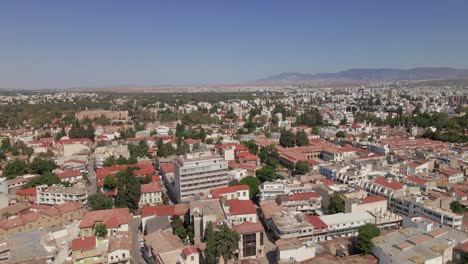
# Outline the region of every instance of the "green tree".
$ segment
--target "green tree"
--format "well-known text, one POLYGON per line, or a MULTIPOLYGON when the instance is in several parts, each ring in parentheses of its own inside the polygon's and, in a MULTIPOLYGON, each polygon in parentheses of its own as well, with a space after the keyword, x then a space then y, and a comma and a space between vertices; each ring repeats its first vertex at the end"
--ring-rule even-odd
POLYGON ((2 140, 0 148, 6 151, 10 149, 11 145, 9 140, 10 139, 6 138, 2 140))
POLYGON ((293 133, 292 132, 285 129, 282 129, 279 142, 282 147, 294 147, 295 143, 295 137, 293 133))
POLYGON ((307 173, 310 172, 310 163, 306 161, 298 161, 295 166, 295 169, 296 173, 302 175, 307 173))
POLYGON ((192 243, 193 241, 194 234, 193 232, 193 228, 190 226, 185 226, 183 222, 179 216, 172 217, 171 224, 171 225, 173 232, 173 234, 177 235, 181 240, 192 243))
POLYGON ((274 168, 277 168, 279 166, 279 162, 278 159, 277 159, 273 157, 268 157, 267 159, 266 157, 265 164, 274 168))
POLYGON ((207 225, 204 239, 206 243, 206 247, 205 254, 207 264, 216 264, 217 262, 217 255, 216 248, 217 250, 215 233, 213 230, 212 224, 210 220, 207 225))
POLYGON ((455 213, 462 214, 468 211, 459 201, 454 201, 450 203, 450 209, 455 213))
POLYGON ((121 155, 120 154, 118 159, 117 157, 116 164, 119 165, 124 165, 129 164, 128 160, 124 157, 121 155))
POLYGON ((114 204, 118 207, 128 207, 130 210, 135 211, 138 209, 138 203, 140 199, 141 193, 141 186, 140 182, 134 175, 132 167, 125 170, 121 171, 117 173, 117 189, 118 193, 114 204))
POLYGON ((108 167, 116 165, 117 163, 116 159, 112 156, 108 156, 110 157, 106 158, 106 160, 104 160, 103 165, 103 167, 108 167))
POLYGON ((247 185, 249 188, 249 198, 252 199, 259 193, 259 186, 263 183, 257 178, 252 176, 248 176, 239 181, 236 185, 247 185))
POLYGON ((234 257, 234 253, 238 248, 240 237, 238 233, 230 229, 227 225, 224 224, 219 227, 219 230, 215 233, 216 247, 217 256, 223 256, 223 259, 227 262, 234 257))
POLYGON ((37 157, 28 165, 30 173, 37 174, 42 174, 46 172, 50 172, 58 167, 54 162, 47 160, 42 159, 38 157, 37 157))
POLYGON ((296 134, 296 145, 299 146, 305 146, 309 145, 309 141, 307 135, 304 131, 298 131, 296 134))
POLYGON ((345 138, 346 137, 346 133, 343 131, 338 131, 335 135, 336 137, 341 138, 345 138))
POLYGON ((44 185, 50 186, 55 184, 59 184, 61 182, 59 177, 55 174, 51 172, 43 172, 45 173, 41 175, 33 178, 28 181, 22 188, 26 188, 35 187, 40 185, 44 185))
POLYGON ((359 234, 356 240, 356 247, 362 255, 364 255, 368 254, 373 245, 372 240, 373 238, 378 236, 380 235, 380 231, 376 225, 374 224, 368 224, 361 226, 358 230, 359 234))
POLYGON ((249 149, 249 152, 255 155, 258 153, 258 147, 253 140, 248 140, 250 141, 241 141, 241 144, 245 146, 249 149))
POLYGON ((104 180, 104 188, 113 190, 114 189, 115 189, 117 185, 116 178, 115 176, 107 175, 104 180))
POLYGON ((262 182, 269 181, 273 181, 277 179, 280 179, 281 177, 277 172, 276 174, 275 168, 272 167, 267 165, 256 171, 256 177, 262 182))
POLYGON ((96 224, 95 231, 95 236, 102 238, 107 236, 108 232, 105 225, 103 224, 98 224, 97 226, 96 224))
POLYGON ((8 179, 12 179, 18 176, 22 175, 27 174, 27 166, 26 162, 23 161, 18 159, 15 159, 15 160, 7 164, 4 169, 2 175, 8 179))
POLYGON ((182 137, 184 136, 185 128, 184 124, 180 123, 179 122, 176 126, 176 131, 175 133, 176 137, 182 137))
POLYGON ((339 212, 344 212, 345 206, 345 202, 341 196, 338 192, 334 192, 331 197, 329 207, 329 213, 332 214, 341 213, 339 212))
POLYGON ((112 198, 106 197, 102 192, 98 192, 94 194, 89 196, 88 201, 90 208, 90 210, 95 210, 112 209, 113 205, 113 201, 112 198))

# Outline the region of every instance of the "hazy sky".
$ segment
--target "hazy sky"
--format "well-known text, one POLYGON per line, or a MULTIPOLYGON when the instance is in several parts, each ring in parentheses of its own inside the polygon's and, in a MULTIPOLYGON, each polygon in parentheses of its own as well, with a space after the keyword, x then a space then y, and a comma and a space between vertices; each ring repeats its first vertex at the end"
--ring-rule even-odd
POLYGON ((359 67, 391 67, 444 66, 468 68, 468 1, 462 0, 360 0, 324 1, 265 0, 207 1, 199 0, 175 1, 133 1, 99 0, 60 1, 30 0, 0 1, 0 88, 56 88, 129 84, 145 85, 246 82, 283 72, 303 72, 307 73, 330 72, 359 67))

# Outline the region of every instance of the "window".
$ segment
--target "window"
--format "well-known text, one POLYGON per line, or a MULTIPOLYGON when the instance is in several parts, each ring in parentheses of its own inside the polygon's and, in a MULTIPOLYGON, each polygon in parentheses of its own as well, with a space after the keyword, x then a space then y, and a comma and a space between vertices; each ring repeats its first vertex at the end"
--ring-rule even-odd
POLYGON ((194 261, 194 256, 192 254, 191 258, 191 261, 194 261))
POLYGON ((256 233, 252 234, 243 235, 243 255, 244 257, 253 256, 256 254, 256 233))
POLYGON ((263 246, 264 240, 264 234, 262 231, 260 234, 260 246, 263 246))

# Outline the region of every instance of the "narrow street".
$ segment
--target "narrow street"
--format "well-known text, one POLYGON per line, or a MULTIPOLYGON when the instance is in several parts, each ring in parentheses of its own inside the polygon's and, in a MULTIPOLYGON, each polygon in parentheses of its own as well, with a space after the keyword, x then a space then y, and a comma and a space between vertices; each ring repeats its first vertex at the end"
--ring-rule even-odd
POLYGON ((141 223, 141 218, 139 217, 135 217, 135 216, 130 219, 129 228, 132 235, 132 248, 131 252, 133 263, 144 264, 146 263, 141 254, 140 248, 140 240, 142 237, 142 235, 139 230, 139 227, 141 223))
POLYGON ((97 191, 96 172, 94 166, 94 154, 95 142, 91 147, 91 153, 88 158, 88 168, 87 166, 89 183, 88 189, 89 195, 95 194, 97 191))

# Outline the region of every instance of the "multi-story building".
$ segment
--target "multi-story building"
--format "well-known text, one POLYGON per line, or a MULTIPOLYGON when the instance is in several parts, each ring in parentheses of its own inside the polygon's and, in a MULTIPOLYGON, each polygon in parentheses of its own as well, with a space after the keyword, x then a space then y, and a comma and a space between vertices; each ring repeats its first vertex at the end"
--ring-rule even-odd
POLYGON ((163 199, 162 194, 163 192, 160 181, 153 180, 153 181, 147 184, 142 184, 141 187, 141 195, 139 203, 140 208, 141 207, 147 205, 156 205, 161 204, 163 203, 163 199))
POLYGON ((322 201, 321 197, 318 193, 314 192, 307 192, 303 193, 299 193, 290 195, 283 194, 278 196, 277 199, 278 204, 282 206, 285 210, 290 211, 294 211, 311 212, 316 210, 320 210, 322 205, 321 201, 322 201))
POLYGON ((446 224, 452 227, 457 229, 461 229, 463 217, 463 215, 454 213, 446 210, 429 205, 426 205, 424 202, 423 196, 417 195, 411 195, 413 196, 393 197, 389 198, 389 209, 399 214, 407 216, 410 215, 421 215, 428 218, 432 219, 442 224, 446 224))
POLYGON ((222 157, 199 154, 197 156, 187 155, 182 158, 176 158, 174 161, 175 187, 176 194, 175 195, 178 202, 188 201, 192 199, 193 196, 202 193, 207 193, 212 189, 228 186, 228 164, 222 157))
POLYGON ((310 240, 318 242, 326 240, 330 240, 335 238, 356 236, 358 233, 358 228, 363 225, 369 223, 375 223, 375 218, 367 212, 343 213, 321 216, 319 217, 297 212, 288 212, 290 213, 281 212, 281 213, 272 213, 272 229, 275 237, 283 239, 288 238, 297 238, 303 240, 310 240))
POLYGON ((216 199, 219 198, 223 197, 226 199, 234 199, 245 200, 249 200, 249 187, 246 185, 239 185, 235 186, 232 186, 219 188, 210 190, 211 197, 216 199))
POLYGON ((65 203, 70 202, 75 202, 83 204, 87 204, 88 199, 88 195, 87 190, 85 186, 79 186, 67 187, 59 185, 55 185, 49 186, 45 185, 36 186, 36 203, 39 204, 52 205, 56 205, 65 203))
POLYGON ((275 200, 277 196, 282 194, 286 194, 288 193, 288 189, 286 185, 281 182, 272 182, 266 181, 259 186, 259 191, 260 201, 271 200, 275 200))
POLYGON ((451 263, 452 259, 452 255, 453 248, 457 245, 464 243, 468 240, 466 234, 457 231, 446 227, 442 227, 426 231, 415 228, 406 228, 379 236, 373 239, 373 246, 371 250, 372 254, 378 258, 379 262, 384 264, 397 263, 435 263, 433 264, 451 263))
POLYGON ((91 120, 102 117, 105 117, 112 120, 124 120, 128 121, 129 119, 129 115, 128 111, 119 111, 99 110, 90 110, 88 111, 76 112, 75 116, 78 120, 89 119, 91 120))
POLYGON ((78 203, 65 203, 60 205, 44 208, 40 208, 36 211, 32 211, 28 213, 22 213, 17 215, 11 216, 7 219, 0 221, 0 240, 8 236, 36 229, 41 229, 59 226, 63 226, 71 222, 80 220, 83 216, 85 212, 82 204, 78 203))

